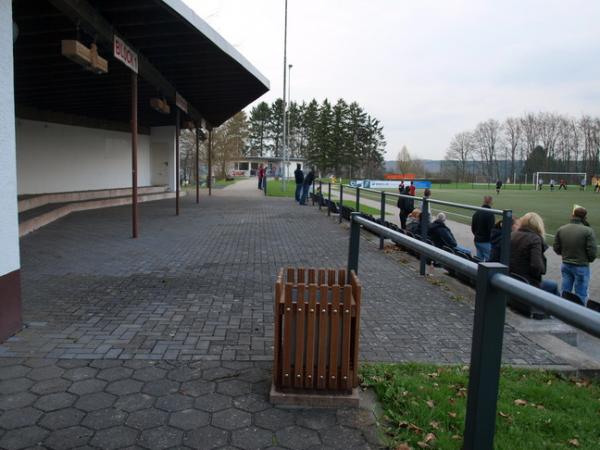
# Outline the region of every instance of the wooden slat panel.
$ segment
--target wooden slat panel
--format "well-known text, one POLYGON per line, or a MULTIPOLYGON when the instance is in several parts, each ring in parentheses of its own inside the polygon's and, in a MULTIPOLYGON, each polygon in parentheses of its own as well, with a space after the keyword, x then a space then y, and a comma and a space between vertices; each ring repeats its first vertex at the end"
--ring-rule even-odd
POLYGON ((274 311, 273 309, 274 317, 274 359, 272 375, 273 382, 275 386, 280 387, 281 379, 280 352, 281 354, 281 322, 282 318, 281 313, 281 308, 280 304, 283 287, 283 269, 281 269, 278 274, 275 286, 274 311))
POLYGON ((305 294, 305 284, 297 284, 297 298, 295 306, 296 312, 296 327, 295 350, 294 373, 293 386, 297 388, 302 388, 304 385, 304 366, 305 322, 306 312, 304 296, 305 294))
POLYGON ((327 385, 327 373, 326 369, 328 352, 327 349, 327 340, 329 320, 328 309, 329 307, 327 297, 328 289, 326 285, 320 285, 319 321, 318 359, 317 376, 318 376, 317 383, 317 389, 325 389, 327 385))
POLYGON ((283 316, 284 318, 283 325, 284 323, 282 351, 283 367, 282 386, 288 387, 292 384, 290 379, 293 375, 291 371, 291 355, 293 343, 292 330, 292 325, 294 317, 294 311, 292 307, 292 283, 287 282, 285 286, 285 295, 283 316))
POLYGON ((315 375, 314 373, 315 363, 314 356, 315 336, 316 330, 315 328, 317 312, 316 293, 317 288, 316 284, 310 284, 308 288, 309 296, 307 318, 306 354, 305 373, 305 387, 310 388, 315 388, 316 386, 314 379, 315 375))
POLYGON ((326 283, 326 273, 325 269, 318 269, 318 285, 325 285, 326 283))
POLYGON ((332 285, 336 284, 336 271, 333 269, 329 269, 328 272, 328 285, 330 286, 334 286, 332 285))
POLYGON ((295 272, 293 268, 287 268, 287 280, 285 280, 289 283, 294 283, 295 281, 295 272))
POLYGON ((355 272, 353 270, 350 275, 351 283, 353 290, 353 295, 355 306, 355 316, 353 322, 353 355, 351 365, 352 363, 353 377, 353 387, 358 387, 358 374, 359 342, 360 317, 361 303, 361 285, 355 272))
POLYGON ((338 280, 337 284, 338 284, 341 286, 348 284, 348 281, 346 277, 346 269, 339 269, 338 272, 338 280))
POLYGON ((340 285, 335 285, 331 287, 332 293, 331 314, 330 347, 329 351, 330 355, 329 356, 328 385, 329 389, 336 390, 338 387, 338 380, 339 376, 338 371, 338 354, 339 336, 340 332, 339 327, 339 321, 340 313, 339 315, 340 299, 340 285))
POLYGON ((351 388, 352 380, 350 378, 350 362, 351 340, 351 313, 352 307, 351 305, 352 289, 350 285, 345 285, 343 289, 343 305, 341 308, 342 312, 343 330, 342 343, 341 350, 342 354, 341 363, 341 375, 340 385, 342 388, 347 390, 351 388))
POLYGON ((306 272, 304 268, 299 268, 298 271, 297 282, 298 284, 305 283, 305 272, 306 272))
POLYGON ((314 284, 316 281, 316 273, 315 269, 312 269, 312 268, 308 270, 308 284, 314 284))

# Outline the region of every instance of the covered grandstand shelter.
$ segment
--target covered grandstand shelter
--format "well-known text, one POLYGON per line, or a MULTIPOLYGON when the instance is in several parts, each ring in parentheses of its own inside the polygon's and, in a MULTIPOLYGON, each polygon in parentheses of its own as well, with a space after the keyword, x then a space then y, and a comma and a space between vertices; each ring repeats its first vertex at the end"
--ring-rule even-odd
POLYGON ((0 2, 0 87, 3 97, 0 108, 0 240, 0 342, 20 328, 19 237, 72 211, 131 203, 131 236, 138 236, 138 202, 174 197, 174 213, 179 214, 179 132, 181 127, 196 128, 196 149, 205 134, 211 142, 211 130, 269 90, 269 81, 236 50, 180 0, 20 0, 0 2))

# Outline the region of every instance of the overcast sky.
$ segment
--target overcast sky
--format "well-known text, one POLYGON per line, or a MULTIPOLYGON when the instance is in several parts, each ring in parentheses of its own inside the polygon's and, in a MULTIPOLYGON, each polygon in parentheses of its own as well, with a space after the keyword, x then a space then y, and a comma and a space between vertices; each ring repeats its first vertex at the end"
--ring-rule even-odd
MULTIPOLYGON (((474 128, 478 122, 491 118, 501 119, 529 111, 549 111, 578 115, 585 113, 600 115, 600 1, 596 0, 369 0, 288 0, 288 63, 293 64, 291 79, 291 100, 321 99, 356 101, 382 122, 387 142, 387 159, 395 159, 402 145, 406 145, 414 157, 441 159, 454 133, 474 128)), ((282 95, 283 75, 283 32, 284 0, 184 0, 270 80, 272 90, 260 99, 269 102, 282 95)))

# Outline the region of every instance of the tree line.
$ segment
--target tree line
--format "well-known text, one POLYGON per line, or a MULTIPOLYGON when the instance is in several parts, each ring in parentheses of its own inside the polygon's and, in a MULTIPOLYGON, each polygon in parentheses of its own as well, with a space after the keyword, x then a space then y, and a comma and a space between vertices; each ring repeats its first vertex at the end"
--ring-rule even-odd
POLYGON ((520 117, 510 117, 501 122, 493 118, 480 123, 472 130, 459 132, 452 138, 445 156, 444 172, 458 181, 467 181, 478 175, 491 180, 513 178, 513 173, 518 176, 530 175, 537 171, 584 172, 590 177, 600 172, 600 118, 584 115, 578 118, 554 113, 541 112, 537 113, 527 113, 520 117))

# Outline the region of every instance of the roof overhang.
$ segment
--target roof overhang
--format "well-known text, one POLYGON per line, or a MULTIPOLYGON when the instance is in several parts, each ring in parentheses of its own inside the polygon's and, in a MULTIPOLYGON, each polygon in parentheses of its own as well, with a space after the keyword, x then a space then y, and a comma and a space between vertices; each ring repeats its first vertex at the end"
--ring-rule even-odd
POLYGON ((19 111, 38 110, 55 112, 67 115, 126 123, 130 120, 131 70, 113 56, 112 40, 115 33, 140 54, 139 81, 139 122, 142 127, 174 124, 175 100, 176 93, 187 100, 189 107, 189 117, 196 121, 204 120, 208 126, 217 126, 269 90, 269 82, 254 66, 180 0, 49 0, 20 0, 13 3, 13 18, 20 30, 14 47, 15 99, 19 111), (109 72, 99 76, 85 70, 61 55, 61 40, 77 38, 87 45, 96 40, 100 55, 109 61, 109 72), (149 107, 150 98, 164 96, 171 105, 171 115, 160 114, 149 107))

